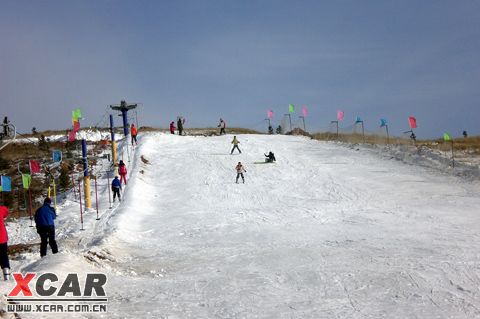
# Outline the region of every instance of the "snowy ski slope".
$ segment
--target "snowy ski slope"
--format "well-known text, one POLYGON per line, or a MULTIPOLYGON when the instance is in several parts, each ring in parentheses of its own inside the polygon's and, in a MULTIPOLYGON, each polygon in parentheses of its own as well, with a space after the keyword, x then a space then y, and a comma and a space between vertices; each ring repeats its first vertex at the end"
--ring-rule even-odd
MULTIPOLYGON (((98 223, 92 211, 86 215, 85 232, 78 231, 78 206, 73 199, 63 204, 57 226, 61 253, 41 259, 35 254, 28 254, 11 265, 22 271, 55 271, 59 273, 101 271, 108 274, 109 317, 148 318, 480 318, 480 235, 480 182, 467 181, 425 168, 387 159, 372 153, 300 137, 256 135, 239 135, 241 154, 230 155, 232 136, 206 137, 183 137, 151 132, 142 136, 130 164, 130 178, 121 204, 111 209, 103 205, 98 223), (240 160, 247 170, 245 184, 235 184, 235 166, 240 160), (271 149, 279 162, 265 165, 252 164, 271 149), (149 163, 139 160, 142 155, 149 163)), ((38 239, 32 228, 10 225, 11 242, 38 239)), ((108 203, 104 180, 101 198, 108 203)))

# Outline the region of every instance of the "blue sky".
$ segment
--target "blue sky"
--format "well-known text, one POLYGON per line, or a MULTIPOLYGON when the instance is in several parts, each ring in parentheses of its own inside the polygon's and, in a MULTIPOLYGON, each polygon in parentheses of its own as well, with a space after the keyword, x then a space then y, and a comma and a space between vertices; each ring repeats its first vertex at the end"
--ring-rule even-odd
MULTIPOLYGON (((222 116, 228 125, 263 129, 267 110, 274 110, 274 124, 278 125, 289 104, 309 107, 307 125, 310 131, 326 130, 340 108, 345 112, 344 126, 350 126, 358 115, 364 119, 367 130, 376 132, 380 118, 386 118, 393 133, 397 135, 408 129, 408 115, 417 116, 419 137, 439 137, 446 131, 457 137, 465 129, 472 134, 479 134, 480 110, 480 0, 446 1, 265 1, 200 1, 0 1, 0 116, 8 115, 21 131, 27 132, 34 126, 41 130, 69 128, 72 109, 79 107, 84 111, 82 125, 106 125, 107 106, 122 100, 144 103, 138 113, 139 125, 165 127, 180 114, 187 118, 187 127, 214 126, 222 116)), ((292 118, 297 122, 299 113, 292 118)))

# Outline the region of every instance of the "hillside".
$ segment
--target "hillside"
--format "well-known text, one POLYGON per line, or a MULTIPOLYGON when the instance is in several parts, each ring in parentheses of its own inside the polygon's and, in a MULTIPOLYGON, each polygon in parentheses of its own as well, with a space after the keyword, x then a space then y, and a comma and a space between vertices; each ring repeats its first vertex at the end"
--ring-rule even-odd
MULTIPOLYGON (((480 316, 478 294, 480 281, 478 244, 480 183, 476 178, 469 180, 427 167, 406 164, 398 158, 385 156, 374 150, 312 140, 304 137, 276 135, 239 135, 241 154, 230 155, 232 136, 179 136, 152 132, 141 136, 129 163, 129 181, 124 191, 124 201, 109 210, 106 175, 99 175, 100 221, 92 208, 85 216, 85 231, 80 231, 78 204, 72 193, 60 206, 56 232, 61 253, 40 259, 37 245, 12 261, 12 267, 19 271, 53 271, 57 273, 99 271, 108 274, 109 317, 176 318, 446 318, 472 318, 480 316), (246 166, 245 183, 235 184, 235 166, 240 161, 246 166), (276 164, 259 164, 267 151, 273 151, 278 159, 276 164)), ((27 218, 8 223, 11 244, 38 242, 37 234, 27 218)), ((22 318, 40 318, 32 315, 22 314, 22 318)), ((1 287, 3 293, 9 292, 6 286, 1 287)))

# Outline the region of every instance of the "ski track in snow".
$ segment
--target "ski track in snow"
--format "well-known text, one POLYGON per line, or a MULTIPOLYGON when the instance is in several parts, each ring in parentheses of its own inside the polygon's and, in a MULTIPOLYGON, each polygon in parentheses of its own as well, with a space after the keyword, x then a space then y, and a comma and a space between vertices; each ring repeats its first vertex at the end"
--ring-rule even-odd
MULTIPOLYGON (((108 274, 109 313, 105 317, 178 318, 480 318, 480 278, 479 229, 480 185, 478 181, 467 181, 350 148, 293 136, 238 135, 242 154, 230 155, 232 136, 206 137, 181 137, 158 133, 142 135, 129 165, 130 177, 122 203, 109 210, 103 203, 100 221, 96 221, 93 209, 85 215, 85 231, 78 231, 78 204, 71 200, 64 203, 56 225, 61 254, 38 259, 37 254, 26 254, 12 264, 23 271, 55 271, 59 273, 101 271, 108 274), (235 184, 235 164, 242 161, 247 171, 245 184, 235 184), (255 164, 271 149, 279 161, 274 164, 255 164), (140 160, 141 154, 150 162, 146 164, 140 160)), ((14 238, 20 241, 38 241, 33 229, 29 230, 24 219, 14 229, 14 238)), ((108 204, 107 190, 103 185, 100 195, 108 204)), ((23 313, 22 318, 34 318, 23 313)))

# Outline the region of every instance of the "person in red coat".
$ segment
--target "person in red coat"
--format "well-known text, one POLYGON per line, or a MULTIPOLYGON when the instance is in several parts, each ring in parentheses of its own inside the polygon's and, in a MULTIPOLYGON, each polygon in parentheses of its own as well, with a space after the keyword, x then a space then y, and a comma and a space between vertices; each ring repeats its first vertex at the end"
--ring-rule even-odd
POLYGON ((175 134, 175 130, 176 128, 174 123, 173 120, 170 124, 170 132, 171 134, 175 134))
POLYGON ((126 177, 127 173, 127 169, 125 164, 121 159, 118 168, 118 172, 120 176, 120 182, 122 182, 122 180, 125 184, 126 186, 127 182, 126 177))
POLYGON ((3 271, 4 280, 8 280, 10 272, 10 267, 8 255, 8 245, 7 247, 8 240, 8 236, 4 222, 4 220, 8 215, 8 208, 5 206, 0 206, 0 264, 3 271))

